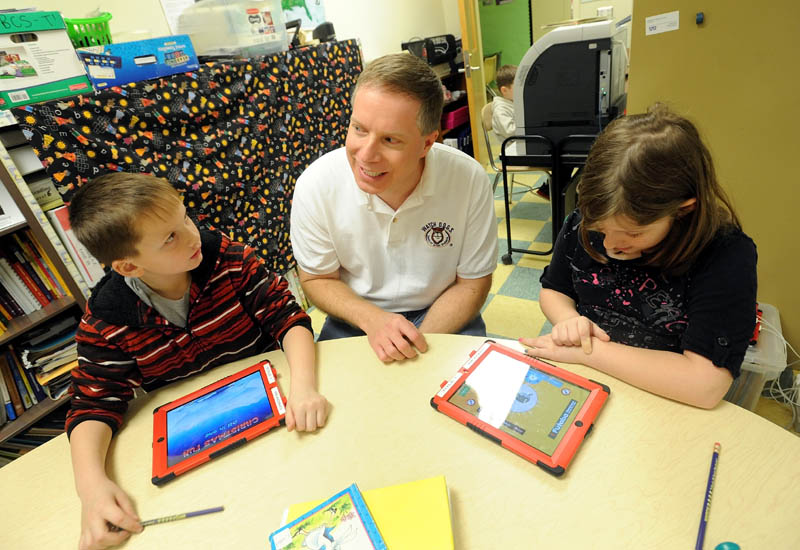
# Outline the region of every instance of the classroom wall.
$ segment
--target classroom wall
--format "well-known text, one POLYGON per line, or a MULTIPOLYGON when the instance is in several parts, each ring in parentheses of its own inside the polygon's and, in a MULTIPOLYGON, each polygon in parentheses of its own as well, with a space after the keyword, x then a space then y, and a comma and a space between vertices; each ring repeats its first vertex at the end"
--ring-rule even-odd
POLYGON ((549 30, 541 27, 548 24, 567 20, 572 18, 572 4, 571 0, 530 0, 531 12, 531 21, 533 32, 533 38, 534 42, 549 30))
POLYGON ((641 112, 655 100, 668 101, 676 110, 694 119, 710 146, 721 182, 734 201, 746 231, 758 245, 759 300, 776 305, 780 312, 784 335, 796 349, 800 349, 800 294, 796 277, 800 267, 800 241, 797 227, 799 196, 794 160, 800 147, 798 128, 800 109, 797 99, 797 23, 800 19, 800 5, 791 0, 776 0, 764 3, 737 3, 735 10, 727 0, 707 0, 701 4, 688 0, 636 0, 633 16, 628 112, 641 112), (680 10, 679 31, 645 36, 645 17, 680 10), (695 25, 695 13, 702 9, 707 19, 702 26, 695 25))
POLYGON ((499 5, 493 2, 487 5, 480 1, 478 2, 483 52, 484 56, 499 52, 501 53, 500 61, 501 65, 509 64, 518 65, 531 45, 530 30, 530 2, 517 1, 499 5))

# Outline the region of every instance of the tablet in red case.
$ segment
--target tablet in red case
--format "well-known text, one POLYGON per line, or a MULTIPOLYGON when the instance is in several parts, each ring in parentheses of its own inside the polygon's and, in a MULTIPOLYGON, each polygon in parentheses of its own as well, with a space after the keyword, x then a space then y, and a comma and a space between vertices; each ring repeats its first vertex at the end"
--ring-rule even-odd
POLYGON ((269 362, 265 360, 154 410, 153 469, 152 483, 160 485, 187 471, 243 444, 285 422, 285 400, 278 387, 275 370, 269 362))
POLYGON ((431 406, 558 477, 564 473, 610 393, 608 387, 489 340, 480 347, 449 381, 443 382, 440 390, 431 400, 431 406))

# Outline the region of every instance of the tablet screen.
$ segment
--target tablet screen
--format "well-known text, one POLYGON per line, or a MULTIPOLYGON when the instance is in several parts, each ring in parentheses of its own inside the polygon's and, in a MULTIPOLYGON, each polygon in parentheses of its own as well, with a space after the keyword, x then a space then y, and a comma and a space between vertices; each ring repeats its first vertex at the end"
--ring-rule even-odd
POLYGON ((260 371, 256 371, 251 374, 243 377, 167 412, 167 466, 170 467, 209 447, 225 440, 272 417, 273 412, 260 371))
POLYGON ((448 401, 457 407, 500 430, 551 456, 590 395, 590 391, 565 380, 544 372, 497 351, 491 351, 452 395, 448 401))

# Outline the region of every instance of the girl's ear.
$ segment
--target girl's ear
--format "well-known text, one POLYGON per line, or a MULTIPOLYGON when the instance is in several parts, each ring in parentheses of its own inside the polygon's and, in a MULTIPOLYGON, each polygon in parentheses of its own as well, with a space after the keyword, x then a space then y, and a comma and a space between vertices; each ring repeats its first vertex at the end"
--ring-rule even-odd
POLYGON ((696 198, 692 198, 683 202, 679 207, 677 215, 679 218, 693 211, 696 207, 697 200, 696 198))

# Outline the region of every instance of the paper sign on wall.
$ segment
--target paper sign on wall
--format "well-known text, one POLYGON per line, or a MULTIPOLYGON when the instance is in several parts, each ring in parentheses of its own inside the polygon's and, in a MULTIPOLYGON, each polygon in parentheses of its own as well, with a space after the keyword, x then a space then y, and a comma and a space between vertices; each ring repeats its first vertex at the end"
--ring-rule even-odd
POLYGON ((666 32, 674 31, 679 29, 679 11, 675 11, 667 13, 651 16, 646 18, 646 35, 660 34, 666 32))

